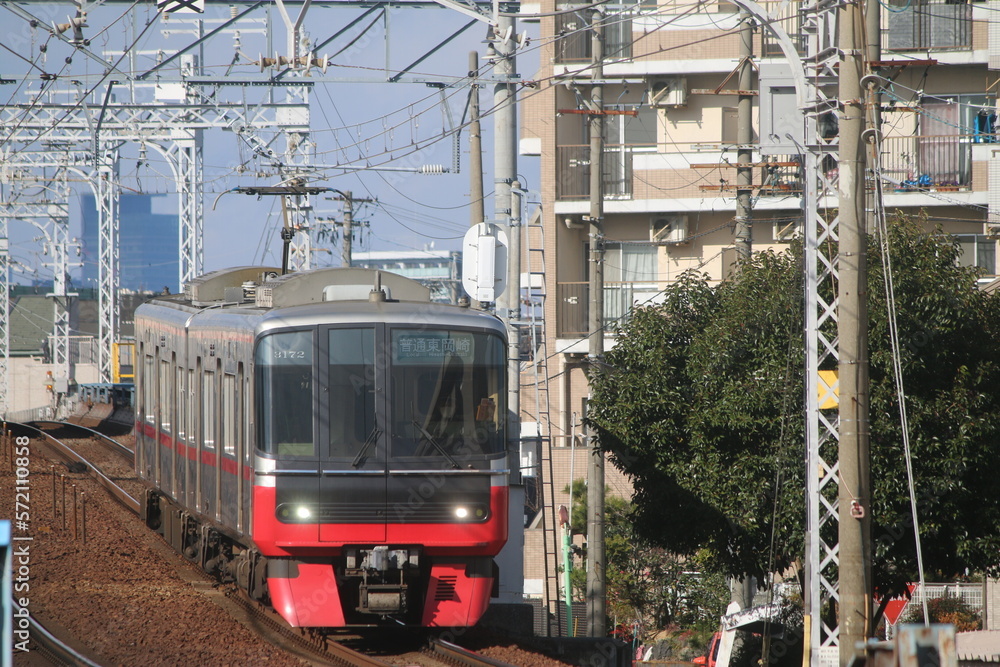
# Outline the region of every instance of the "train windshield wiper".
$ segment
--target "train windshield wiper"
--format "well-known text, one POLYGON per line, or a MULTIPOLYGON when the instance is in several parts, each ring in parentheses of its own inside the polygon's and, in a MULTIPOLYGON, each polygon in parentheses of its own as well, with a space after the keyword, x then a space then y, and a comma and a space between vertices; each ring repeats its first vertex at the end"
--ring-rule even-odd
POLYGON ((365 460, 367 451, 377 439, 381 432, 379 428, 375 427, 369 435, 359 452, 352 462, 352 466, 356 468, 365 460))
POLYGON ((425 439, 447 459, 455 469, 461 469, 460 465, 442 446, 421 424, 414 420, 411 422, 421 433, 425 439))

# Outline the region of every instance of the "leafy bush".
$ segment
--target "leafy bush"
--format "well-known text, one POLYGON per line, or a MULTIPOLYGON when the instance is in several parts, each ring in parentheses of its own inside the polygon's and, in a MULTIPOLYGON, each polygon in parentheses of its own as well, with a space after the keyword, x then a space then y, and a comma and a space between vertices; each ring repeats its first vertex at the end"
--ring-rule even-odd
MULTIPOLYGON (((942 623, 953 624, 957 632, 973 631, 982 629, 982 622, 981 613, 968 605, 960 597, 947 594, 944 596, 927 600, 928 613, 931 623, 942 623)), ((923 606, 912 601, 903 619, 903 623, 924 623, 923 606)))

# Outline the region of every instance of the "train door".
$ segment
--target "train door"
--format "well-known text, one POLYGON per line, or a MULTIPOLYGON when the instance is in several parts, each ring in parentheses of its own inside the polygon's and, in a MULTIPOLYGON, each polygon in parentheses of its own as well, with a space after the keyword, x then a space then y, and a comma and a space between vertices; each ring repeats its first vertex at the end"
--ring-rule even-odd
POLYGON ((386 474, 385 381, 386 365, 382 327, 335 327, 320 329, 320 339, 326 353, 319 356, 325 360, 318 369, 320 382, 320 454, 319 469, 320 491, 320 540, 350 543, 382 542, 386 537, 386 474))
POLYGON ((170 362, 165 359, 160 359, 158 366, 157 411, 158 417, 157 448, 159 455, 159 461, 156 480, 158 487, 168 492, 172 492, 172 472, 173 466, 172 453, 173 449, 172 396, 171 382, 173 375, 170 362))
POLYGON ((220 521, 229 526, 237 527, 238 517, 240 466, 239 450, 239 425, 241 416, 238 392, 240 385, 236 374, 227 369, 222 376, 221 411, 221 436, 219 465, 220 469, 220 486, 219 491, 221 514, 220 521))
POLYGON ((201 457, 199 466, 200 472, 200 503, 198 510, 206 515, 215 516, 217 512, 216 500, 217 488, 217 461, 218 425, 217 414, 218 398, 217 373, 215 368, 209 368, 206 362, 202 374, 201 397, 201 457))
MULTIPOLYGON (((199 479, 198 470, 198 455, 199 451, 198 436, 198 396, 197 373, 193 368, 186 371, 186 399, 187 403, 186 418, 187 446, 185 452, 184 462, 186 470, 185 481, 186 493, 184 497, 184 504, 190 508, 196 508, 199 479)), ((200 359, 197 365, 200 369, 200 359)))
MULTIPOLYGON (((318 407, 314 365, 317 345, 313 328, 269 333, 259 339, 255 349, 255 380, 256 446, 265 456, 274 458, 273 492, 266 483, 255 488, 254 502, 274 503, 277 521, 287 524, 316 524, 321 514, 317 505, 320 468, 316 437, 318 407), (273 501, 258 495, 274 493, 273 501)), ((295 532, 305 540, 307 533, 303 530, 295 532)), ((318 540, 318 529, 308 537, 318 540)))
POLYGON ((144 344, 142 357, 143 361, 139 379, 140 392, 138 398, 140 402, 139 413, 141 432, 137 441, 138 452, 137 461, 137 470, 146 480, 154 480, 156 455, 155 440, 155 415, 153 411, 155 404, 155 360, 152 354, 146 352, 144 344))
POLYGON ((249 379, 245 373, 243 361, 239 363, 237 376, 240 386, 240 411, 243 417, 240 421, 239 427, 240 457, 242 462, 240 466, 240 505, 238 526, 241 532, 250 533, 251 492, 253 484, 253 443, 252 438, 254 421, 250 403, 251 390, 249 379))
POLYGON ((175 463, 175 489, 174 498, 181 503, 185 502, 187 485, 186 472, 187 449, 189 433, 187 429, 187 399, 185 387, 185 378, 184 369, 179 365, 175 364, 175 390, 176 420, 176 448, 174 457, 175 463))

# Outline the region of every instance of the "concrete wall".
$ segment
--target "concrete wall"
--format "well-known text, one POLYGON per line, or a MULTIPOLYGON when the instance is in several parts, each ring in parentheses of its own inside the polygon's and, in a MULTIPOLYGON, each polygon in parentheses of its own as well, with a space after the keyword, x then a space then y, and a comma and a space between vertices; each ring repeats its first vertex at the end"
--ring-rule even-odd
MULTIPOLYGON (((54 407, 52 394, 46 389, 47 379, 47 372, 55 370, 53 364, 43 363, 41 357, 16 357, 11 359, 7 370, 8 378, 7 405, 4 414, 11 415, 18 412, 47 407, 54 407)), ((98 382, 99 376, 96 364, 77 364, 72 371, 77 384, 98 382)))

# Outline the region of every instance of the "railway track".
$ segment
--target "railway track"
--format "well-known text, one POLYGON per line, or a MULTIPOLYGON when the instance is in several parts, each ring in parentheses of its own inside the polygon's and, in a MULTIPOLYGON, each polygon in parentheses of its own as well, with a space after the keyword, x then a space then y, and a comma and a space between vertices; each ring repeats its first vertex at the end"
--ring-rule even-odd
POLYGON ((34 420, 26 423, 27 425, 44 430, 40 425, 53 425, 58 428, 74 429, 82 431, 90 437, 95 439, 110 451, 114 452, 122 456, 130 465, 134 465, 134 451, 130 448, 101 432, 73 422, 49 420, 34 420))
MULTIPOLYGON (((114 499, 138 517, 141 493, 130 493, 118 482, 122 481, 121 465, 133 466, 133 453, 113 440, 88 428, 65 422, 39 421, 26 424, 7 423, 14 431, 43 441, 46 452, 74 473, 86 473, 114 499), (102 469, 105 462, 97 460, 107 457, 117 461, 117 473, 102 469), (77 432, 84 433, 84 438, 66 437, 77 432)), ((247 598, 235 587, 222 585, 222 595, 215 593, 213 601, 272 645, 311 664, 352 665, 362 667, 384 667, 392 664, 353 649, 320 634, 301 634, 292 629, 273 611, 247 598), (229 603, 220 605, 220 597, 229 603)), ((437 665, 496 666, 509 664, 483 658, 454 645, 435 640, 424 653, 426 659, 420 661, 425 667, 437 665)), ((67 648, 38 625, 32 635, 32 640, 40 652, 54 660, 54 664, 98 664, 82 659, 67 657, 67 648)), ((187 570, 186 579, 202 590, 215 589, 219 586, 209 575, 183 560, 174 558, 174 565, 187 570)), ((126 481, 141 486, 133 473, 126 481)), ((168 546, 157 539, 164 552, 173 553, 168 546)))
POLYGON ((41 622, 20 605, 16 600, 12 600, 12 611, 15 616, 20 617, 26 615, 28 619, 33 652, 39 655, 53 665, 78 665, 82 667, 101 667, 99 663, 94 661, 56 636, 43 626, 41 622))
POLYGON ((446 664, 467 667, 510 667, 510 663, 494 660, 440 639, 431 639, 430 650, 433 656, 441 658, 446 664))
MULTIPOLYGON (((100 468, 81 454, 64 440, 33 424, 55 424, 62 428, 80 429, 91 434, 97 433, 88 428, 65 422, 39 422, 15 424, 8 421, 8 428, 13 426, 30 431, 44 439, 46 445, 58 460, 63 461, 70 470, 75 465, 77 470, 84 471, 92 477, 115 499, 138 516, 140 509, 140 501, 110 477, 102 472, 100 468)), ((131 451, 106 436, 96 434, 101 436, 97 441, 103 448, 133 465, 134 455, 131 451)), ((133 473, 131 479, 137 482, 133 473)))

